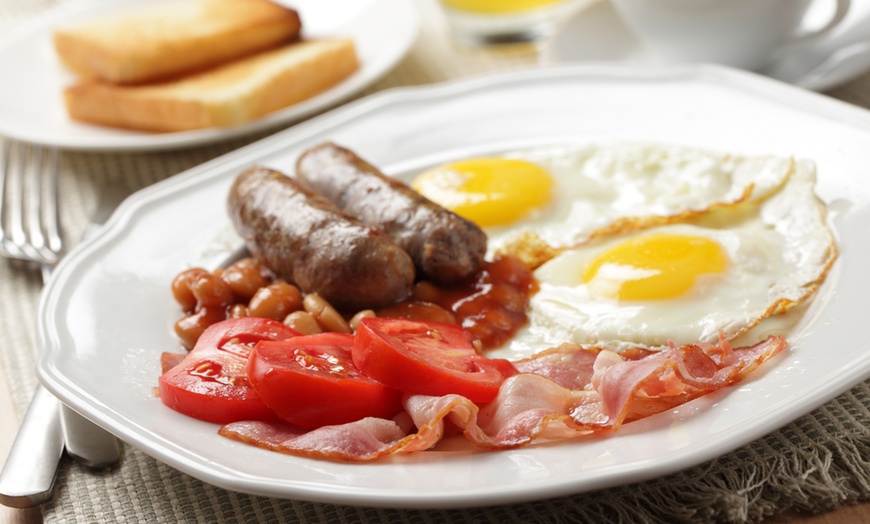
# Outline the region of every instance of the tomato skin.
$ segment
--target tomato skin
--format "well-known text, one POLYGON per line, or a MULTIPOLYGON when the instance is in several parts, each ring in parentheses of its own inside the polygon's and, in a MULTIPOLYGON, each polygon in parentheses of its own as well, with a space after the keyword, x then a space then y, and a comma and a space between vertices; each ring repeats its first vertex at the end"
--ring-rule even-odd
POLYGON ((167 406, 186 415, 205 421, 223 424, 240 420, 276 420, 276 415, 266 405, 247 381, 246 366, 251 348, 258 342, 264 340, 283 340, 298 336, 298 332, 277 321, 263 318, 246 317, 217 322, 204 331, 194 347, 181 362, 161 375, 158 382, 158 388, 161 401, 167 406))
POLYGON ((368 318, 361 322, 354 337, 353 359, 358 368, 372 378, 407 393, 439 396, 449 394, 459 394, 476 403, 485 403, 494 399, 503 381, 508 377, 517 373, 516 368, 507 360, 486 358, 476 352, 471 334, 459 326, 437 322, 389 318, 368 318))
POLYGON ((366 417, 390 418, 402 410, 402 392, 386 386, 362 374, 353 363, 351 352, 354 335, 339 333, 323 333, 314 335, 306 335, 283 341, 258 343, 253 350, 247 366, 248 379, 265 403, 282 419, 307 429, 356 421, 366 417))

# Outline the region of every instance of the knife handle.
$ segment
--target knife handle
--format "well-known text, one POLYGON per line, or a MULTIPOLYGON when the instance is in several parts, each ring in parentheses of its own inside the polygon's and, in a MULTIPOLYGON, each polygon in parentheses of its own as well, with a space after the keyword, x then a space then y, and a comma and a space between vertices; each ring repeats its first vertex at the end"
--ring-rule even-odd
POLYGON ((59 462, 64 449, 64 444, 59 418, 60 402, 42 386, 38 385, 9 453, 8 457, 0 475, 0 504, 17 508, 24 508, 36 506, 50 499, 59 462))
POLYGON ((107 468, 119 462, 122 452, 119 440, 113 435, 95 424, 72 409, 65 405, 61 404, 60 412, 62 432, 67 454, 80 463, 91 468, 107 468))

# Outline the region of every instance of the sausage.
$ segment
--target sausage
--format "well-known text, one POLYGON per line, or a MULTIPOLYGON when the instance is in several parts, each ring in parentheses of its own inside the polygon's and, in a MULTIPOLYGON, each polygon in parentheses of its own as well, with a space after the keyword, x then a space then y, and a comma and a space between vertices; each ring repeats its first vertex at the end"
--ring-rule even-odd
POLYGON ((476 224, 459 216, 422 196, 405 184, 387 176, 349 150, 328 142, 309 149, 297 160, 297 176, 316 191, 335 203, 346 213, 389 234, 412 258, 418 270, 432 280, 442 283, 451 283, 461 280, 475 272, 483 261, 486 250, 486 235, 476 224))
POLYGON ((229 191, 228 202, 229 213, 235 228, 254 257, 281 277, 295 284, 306 293, 317 293, 337 308, 354 310, 378 307, 395 303, 410 295, 415 276, 413 261, 388 235, 344 214, 331 202, 312 191, 300 182, 268 168, 253 166, 238 176, 229 191))

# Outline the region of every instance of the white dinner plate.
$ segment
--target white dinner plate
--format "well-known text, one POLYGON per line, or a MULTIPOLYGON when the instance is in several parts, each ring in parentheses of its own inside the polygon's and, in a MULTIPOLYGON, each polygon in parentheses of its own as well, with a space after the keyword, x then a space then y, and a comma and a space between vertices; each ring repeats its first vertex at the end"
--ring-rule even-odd
MULTIPOLYGON (((823 91, 847 82, 870 70, 870 2, 853 2, 845 18, 833 31, 818 38, 785 47, 761 74, 808 89, 823 91)), ((545 58, 548 62, 561 63, 614 61, 635 64, 654 64, 663 62, 643 46, 619 17, 609 0, 592 0, 591 4, 563 22, 553 39, 547 44, 545 58)), ((828 2, 817 2, 819 8, 810 10, 806 18, 807 27, 820 27, 831 17, 828 2)))
POLYGON ((247 123, 226 127, 167 133, 153 133, 118 129, 77 122, 69 118, 63 104, 62 89, 75 82, 75 76, 62 66, 53 48, 51 34, 57 26, 129 9, 140 9, 152 0, 88 0, 70 3, 0 37, 0 71, 4 72, 0 88, 0 134, 30 142, 68 149, 99 151, 159 150, 192 146, 237 137, 296 121, 333 106, 357 93, 384 75, 407 53, 418 32, 419 15, 413 3, 405 0, 280 0, 297 9, 302 20, 304 37, 348 36, 353 38, 361 67, 341 83, 314 97, 247 123))
POLYGON ((98 235, 69 254, 51 279, 38 310, 39 376, 46 387, 66 403, 136 447, 182 471, 223 488, 270 496, 373 506, 412 507, 455 507, 516 502, 581 492, 658 476, 709 460, 776 429, 870 376, 870 349, 862 330, 870 284, 865 262, 870 259, 870 188, 866 175, 870 160, 870 113, 822 96, 754 75, 718 67, 643 68, 614 65, 545 68, 477 78, 442 85, 391 90, 356 101, 138 192, 124 203, 98 235), (790 155, 815 160, 818 170, 817 192, 828 205, 842 255, 790 338, 793 347, 740 384, 647 419, 625 425, 612 436, 495 452, 430 451, 363 464, 327 462, 273 453, 217 436, 218 426, 189 418, 166 408, 152 392, 160 372, 160 352, 179 350, 171 327, 181 314, 168 289, 173 276, 192 265, 210 267, 240 243, 231 226, 224 203, 233 177, 254 163, 290 171, 301 150, 327 139, 343 144, 392 175, 408 173, 444 160, 544 144, 588 144, 624 141, 678 144, 741 154, 790 155))

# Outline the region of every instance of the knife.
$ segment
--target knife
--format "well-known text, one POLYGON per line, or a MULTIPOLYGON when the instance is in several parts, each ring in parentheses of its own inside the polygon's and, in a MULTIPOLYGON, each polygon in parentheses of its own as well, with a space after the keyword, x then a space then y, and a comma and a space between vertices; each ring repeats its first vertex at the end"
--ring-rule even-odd
MULTIPOLYGON (((17 508, 26 508, 36 506, 50 500, 60 459, 65 449, 71 457, 86 466, 94 468, 105 468, 116 464, 120 459, 122 449, 118 439, 62 403, 48 392, 42 385, 38 385, 18 432, 0 476, 0 504, 17 508)), ((101 190, 98 208, 84 232, 83 240, 90 238, 105 222, 127 194, 111 184, 101 190)))

